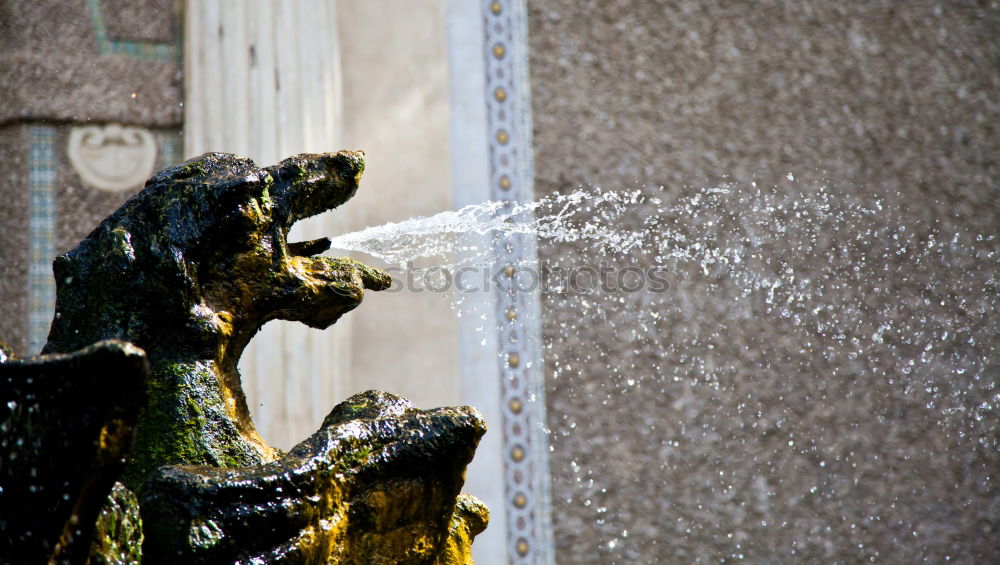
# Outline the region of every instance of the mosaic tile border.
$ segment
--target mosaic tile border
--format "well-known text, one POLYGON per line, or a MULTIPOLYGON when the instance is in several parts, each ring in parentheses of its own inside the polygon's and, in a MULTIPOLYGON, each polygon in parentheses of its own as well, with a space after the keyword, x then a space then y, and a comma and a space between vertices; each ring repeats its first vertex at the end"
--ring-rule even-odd
MULTIPOLYGON (((548 565, 554 563, 551 529, 551 511, 543 363, 541 346, 540 299, 537 293, 519 292, 513 283, 510 290, 497 289, 497 318, 503 326, 498 335, 499 342, 504 444, 505 507, 507 519, 507 553, 509 563, 520 565, 548 565)), ((527 14, 524 0, 489 0, 482 3, 485 31, 486 87, 490 162, 490 193, 492 200, 529 201, 533 199, 533 157, 531 149, 531 123, 527 65, 527 14)), ((494 252, 509 279, 516 280, 518 265, 537 264, 534 238, 515 236, 497 242, 494 252)))
MULTIPOLYGON (((33 354, 39 352, 46 342, 54 311, 55 299, 55 285, 50 265, 56 254, 56 188, 58 165, 55 149, 57 133, 56 127, 37 125, 29 128, 28 190, 29 194, 28 226, 29 238, 27 299, 28 303, 28 329, 27 352, 33 354)), ((87 10, 93 25, 100 55, 114 54, 141 60, 182 63, 182 50, 179 30, 175 36, 178 40, 167 44, 140 42, 113 41, 108 38, 99 0, 86 0, 87 10)), ((179 132, 159 132, 155 134, 158 148, 158 169, 177 163, 181 154, 181 138, 179 132)))
MULTIPOLYGON (((27 351, 29 355, 38 353, 46 342, 53 315, 56 295, 54 278, 52 272, 52 262, 57 253, 56 244, 57 205, 56 201, 58 166, 55 144, 58 136, 56 127, 35 125, 28 129, 28 269, 27 298, 28 330, 27 351)), ((182 142, 180 132, 160 131, 155 133, 158 151, 157 170, 176 164, 180 160, 182 142)))
POLYGON ((178 131, 158 131, 153 134, 156 140, 158 153, 156 171, 168 167, 182 162, 183 139, 182 134, 178 131))
POLYGON ((37 354, 46 342, 54 311, 55 299, 55 287, 51 266, 56 250, 56 205, 55 200, 57 169, 55 147, 56 129, 50 126, 31 126, 29 130, 28 189, 29 197, 29 208, 28 239, 29 243, 28 262, 29 268, 27 293, 28 299, 28 354, 37 354))
POLYGON ((108 38, 99 0, 86 0, 88 13, 93 24, 98 46, 98 52, 102 55, 114 54, 142 60, 150 60, 164 62, 182 63, 182 49, 179 41, 168 43, 138 42, 132 41, 115 41, 108 38))

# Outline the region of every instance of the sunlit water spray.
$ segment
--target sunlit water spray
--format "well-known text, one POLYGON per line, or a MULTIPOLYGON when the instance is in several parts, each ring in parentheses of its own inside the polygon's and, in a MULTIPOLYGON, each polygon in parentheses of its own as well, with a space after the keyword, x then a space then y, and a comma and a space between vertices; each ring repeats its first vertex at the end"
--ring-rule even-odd
POLYGON ((428 217, 418 217, 395 223, 388 223, 335 237, 332 241, 333 248, 366 253, 401 268, 420 259, 453 257, 456 252, 466 255, 465 261, 478 262, 488 258, 491 246, 469 247, 469 240, 462 237, 472 235, 486 236, 495 242, 504 237, 527 234, 543 241, 564 242, 586 240, 619 253, 627 253, 641 244, 643 234, 621 230, 613 224, 613 220, 631 211, 630 204, 635 204, 641 196, 638 191, 628 193, 579 190, 567 195, 556 195, 525 203, 502 201, 490 201, 453 211, 447 211, 428 217), (603 222, 594 222, 585 217, 595 210, 600 212, 603 222))
MULTIPOLYGON (((525 234, 537 240, 543 265, 632 265, 668 273, 675 289, 654 297, 647 292, 632 293, 597 283, 575 292, 564 284, 540 287, 553 292, 548 301, 572 302, 572 310, 600 317, 602 308, 638 301, 645 305, 633 311, 636 318, 652 322, 643 338, 659 343, 654 323, 668 311, 677 311, 691 277, 707 283, 708 293, 724 285, 736 291, 730 308, 736 317, 764 314, 787 319, 819 336, 829 336, 856 357, 866 344, 911 344, 921 340, 976 340, 968 316, 983 317, 995 307, 997 255, 977 249, 975 243, 992 241, 996 235, 959 232, 948 233, 911 217, 880 199, 837 195, 822 186, 780 190, 752 185, 710 187, 671 197, 659 189, 609 191, 589 187, 524 203, 491 201, 429 216, 371 227, 334 238, 332 248, 365 253, 405 270, 416 261, 441 269, 490 265, 495 247, 525 234), (891 299, 895 290, 908 283, 923 285, 927 295, 917 304, 901 304, 891 299), (959 296, 932 297, 935 280, 952 275, 967 292, 959 296), (903 306, 935 311, 907 320, 893 314, 903 306)), ((935 343, 928 343, 920 356, 923 364, 934 351, 935 343)), ((908 375, 914 368, 903 366, 901 372, 908 375)))
MULTIPOLYGON (((858 198, 833 195, 823 187, 791 193, 758 188, 755 184, 748 187, 730 185, 706 188, 682 197, 650 196, 647 190, 606 191, 599 189, 580 189, 568 194, 555 194, 527 203, 491 201, 433 215, 370 227, 333 238, 332 248, 364 253, 404 270, 420 260, 425 270, 428 266, 452 270, 465 265, 490 265, 495 247, 518 236, 527 235, 537 240, 543 258, 558 260, 547 249, 575 249, 574 259, 585 263, 605 261, 636 262, 672 271, 674 276, 687 277, 692 268, 706 278, 724 275, 739 286, 743 298, 761 291, 765 303, 773 306, 778 314, 788 316, 788 306, 822 296, 831 285, 839 288, 861 279, 871 282, 888 278, 888 265, 873 273, 873 265, 892 258, 895 270, 912 279, 905 266, 931 268, 949 256, 972 250, 973 241, 992 241, 996 235, 960 232, 946 233, 932 226, 918 226, 876 197, 865 203, 858 198), (818 270, 812 260, 817 253, 833 253, 818 270)), ((856 313, 857 303, 841 303, 835 306, 843 317, 856 313)), ((998 259, 992 253, 984 259, 996 266, 998 259)), ((879 341, 887 328, 882 328, 872 338, 879 341)), ((819 304, 814 316, 831 306, 819 304)), ((889 290, 877 286, 871 289, 880 294, 889 290)), ((996 277, 986 279, 995 286, 996 277)))
MULTIPOLYGON (((944 224, 891 198, 840 194, 830 187, 792 184, 783 188, 735 184, 695 190, 637 189, 611 191, 587 188, 523 203, 493 202, 370 228, 334 238, 333 248, 362 252, 404 269, 416 262, 449 270, 471 265, 493 267, 494 250, 523 235, 537 240, 539 260, 517 268, 545 268, 607 265, 616 273, 632 267, 666 274, 669 288, 555 285, 542 286, 545 358, 553 452, 554 493, 560 504, 578 504, 593 512, 594 549, 625 562, 663 532, 645 532, 616 511, 613 486, 627 484, 651 505, 646 515, 662 514, 657 501, 671 505, 671 548, 719 527, 720 515, 730 516, 727 527, 745 532, 720 541, 719 555, 753 555, 753 532, 782 527, 784 534, 760 539, 788 539, 789 548, 757 548, 759 557, 858 535, 852 523, 874 523, 892 539, 912 538, 922 522, 939 523, 910 491, 915 483, 930 497, 953 496, 957 486, 938 481, 943 461, 960 456, 970 470, 961 489, 991 489, 989 463, 1000 450, 997 326, 1000 262, 994 235, 944 224), (781 514, 804 498, 835 496, 861 475, 864 468, 870 488, 882 492, 885 506, 873 509, 862 504, 841 508, 842 520, 833 525, 809 514, 781 514), (616 413, 645 417, 640 428, 619 437, 611 447, 625 459, 578 463, 579 442, 606 441, 616 413), (653 452, 660 467, 636 470, 620 463, 653 452), (901 465, 927 475, 916 483, 894 474, 901 465), (618 342, 594 346, 594 326, 618 342), (912 434, 927 438, 926 446, 912 440, 880 441, 912 434)), ((874 532, 840 557, 848 561, 878 558, 874 532)), ((450 290, 454 306, 462 314, 461 292, 450 290)))

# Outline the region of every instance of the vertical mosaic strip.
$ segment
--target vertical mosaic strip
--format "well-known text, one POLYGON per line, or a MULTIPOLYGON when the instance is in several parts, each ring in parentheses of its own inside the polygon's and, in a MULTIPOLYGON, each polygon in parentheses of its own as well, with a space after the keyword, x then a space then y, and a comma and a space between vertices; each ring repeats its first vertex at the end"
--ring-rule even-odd
MULTIPOLYGON (((535 239, 518 234, 497 242, 494 252, 511 284, 498 288, 497 318, 503 326, 498 334, 503 412, 505 498, 508 562, 512 564, 548 565, 554 563, 549 486, 548 438, 545 432, 546 418, 540 323, 540 299, 537 291, 527 292, 518 289, 517 279, 519 267, 537 265, 535 239)), ((490 0, 483 3, 484 17, 488 126, 489 130, 491 199, 509 202, 533 200, 530 102, 527 75, 527 16, 524 0, 490 0)))
POLYGON ((156 134, 158 151, 157 170, 159 170, 182 162, 182 138, 180 132, 174 131, 164 131, 156 134))
POLYGON ((54 148, 55 138, 55 128, 46 126, 32 126, 29 131, 29 187, 29 235, 28 318, 28 350, 30 354, 38 353, 45 344, 54 311, 55 289, 51 265, 56 253, 55 234, 56 211, 55 206, 56 160, 54 148))
MULTIPOLYGON (((125 41, 115 41, 108 38, 103 16, 99 0, 86 0, 87 8, 93 25, 98 46, 98 50, 101 55, 114 54, 142 60, 149 60, 165 62, 181 62, 181 56, 182 50, 178 41, 170 44, 147 42, 125 41)), ((175 37, 180 37, 178 33, 175 37)))

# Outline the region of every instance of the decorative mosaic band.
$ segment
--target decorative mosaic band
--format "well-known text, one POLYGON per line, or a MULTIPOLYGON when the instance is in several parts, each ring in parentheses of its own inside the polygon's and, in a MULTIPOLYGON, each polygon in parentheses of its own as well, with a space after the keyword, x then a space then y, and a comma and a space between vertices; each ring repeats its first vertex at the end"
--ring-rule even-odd
POLYGON ((158 151, 157 170, 162 169, 182 162, 182 151, 183 143, 181 134, 177 131, 162 131, 155 134, 157 143, 158 151))
MULTIPOLYGON (((161 43, 130 41, 121 41, 109 40, 99 0, 87 0, 86 2, 89 14, 94 28, 98 46, 98 50, 101 55, 113 54, 126 56, 132 58, 165 62, 180 62, 182 50, 179 42, 169 43, 161 43)), ((174 37, 180 37, 179 33, 174 37)))
MULTIPOLYGON (((498 288, 497 318, 503 326, 499 333, 501 388, 503 412, 505 496, 508 561, 513 564, 554 564, 549 487, 548 438, 545 432, 546 418, 540 323, 540 300, 537 292, 518 291, 516 281, 518 266, 536 264, 535 239, 521 235, 497 241, 494 252, 512 283, 508 289, 498 288)), ((524 0, 490 0, 483 3, 485 32, 487 103, 490 155, 490 193, 493 200, 528 201, 533 199, 530 102, 527 75, 527 16, 524 0)))
POLYGON ((28 170, 29 214, 28 235, 29 243, 28 308, 28 354, 37 354, 47 341, 48 331, 54 313, 55 289, 51 265, 56 252, 56 219, 55 188, 57 167, 54 147, 55 141, 55 128, 48 126, 34 126, 29 129, 29 153, 28 170))

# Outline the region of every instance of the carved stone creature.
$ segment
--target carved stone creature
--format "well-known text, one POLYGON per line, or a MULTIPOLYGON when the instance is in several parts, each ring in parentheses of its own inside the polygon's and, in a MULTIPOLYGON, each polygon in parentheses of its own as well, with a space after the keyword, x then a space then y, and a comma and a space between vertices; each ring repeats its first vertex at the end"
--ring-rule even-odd
POLYGON ((56 313, 44 353, 73 351, 102 339, 121 339, 146 350, 153 373, 149 409, 141 421, 124 483, 135 490, 156 467, 166 463, 249 467, 272 461, 277 454, 265 444, 252 423, 236 367, 245 346, 264 323, 275 318, 298 321, 324 329, 361 302, 364 288, 383 289, 392 282, 386 274, 351 260, 312 256, 327 249, 328 240, 287 244, 286 237, 294 222, 338 206, 355 194, 364 166, 363 153, 342 152, 334 154, 295 156, 267 169, 231 154, 211 153, 165 170, 150 178, 144 189, 103 222, 74 249, 54 260, 57 289, 56 313))
POLYGON ((392 283, 388 274, 352 260, 316 256, 329 247, 329 239, 292 243, 285 239, 294 222, 341 205, 355 193, 365 165, 361 152, 297 155, 271 167, 258 168, 251 160, 214 152, 164 170, 150 179, 143 190, 100 224, 79 246, 54 261, 57 290, 56 315, 43 353, 68 352, 107 338, 125 340, 145 349, 151 368, 148 406, 140 421, 122 482, 139 494, 145 541, 143 561, 173 563, 180 559, 208 563, 236 562, 255 558, 288 563, 468 563, 468 543, 486 525, 486 508, 467 499, 455 507, 465 469, 486 426, 474 408, 455 408, 421 413, 403 400, 377 392, 355 397, 336 408, 318 432, 285 455, 265 444, 252 423, 236 367, 241 353, 262 325, 272 319, 294 320, 323 329, 360 303, 364 289, 382 290, 392 283))

